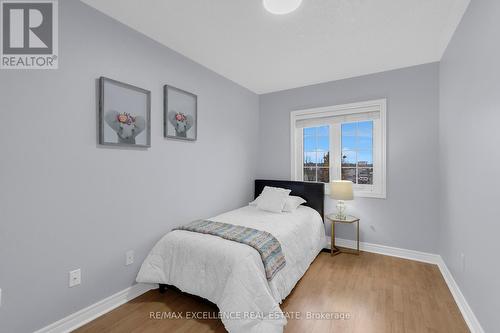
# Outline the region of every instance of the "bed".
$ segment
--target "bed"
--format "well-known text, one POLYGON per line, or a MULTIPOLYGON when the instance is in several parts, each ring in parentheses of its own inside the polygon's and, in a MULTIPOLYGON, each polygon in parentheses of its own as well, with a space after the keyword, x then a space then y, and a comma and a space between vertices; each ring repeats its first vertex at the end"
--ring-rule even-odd
POLYGON ((258 252, 250 246, 210 235, 181 230, 176 230, 168 233, 155 245, 143 263, 137 278, 137 282, 146 283, 158 283, 162 289, 166 285, 172 285, 184 292, 202 297, 216 304, 219 308, 222 322, 230 333, 275 333, 282 332, 287 320, 278 306, 289 294, 324 246, 324 231, 323 220, 324 184, 270 180, 255 180, 255 198, 260 194, 265 186, 285 188, 291 190, 290 195, 299 196, 308 201, 293 212, 275 213, 267 212, 250 205, 210 218, 210 221, 239 225, 268 232, 278 240, 287 263, 269 282, 266 276, 262 260, 258 252))

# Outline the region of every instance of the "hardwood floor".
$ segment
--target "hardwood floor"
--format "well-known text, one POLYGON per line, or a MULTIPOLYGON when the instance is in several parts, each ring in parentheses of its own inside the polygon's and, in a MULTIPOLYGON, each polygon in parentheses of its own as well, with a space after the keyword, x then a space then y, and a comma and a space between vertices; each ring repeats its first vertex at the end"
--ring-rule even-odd
MULTIPOLYGON (((345 254, 332 257, 327 253, 321 253, 316 259, 307 272, 281 306, 282 310, 292 316, 294 312, 301 312, 301 320, 290 318, 285 328, 285 333, 320 332, 350 333, 389 332, 425 332, 429 333, 440 332, 452 333, 469 332, 465 322, 437 266, 423 263, 363 252, 359 257, 345 254), (305 318, 307 313, 348 314, 349 319, 315 320, 305 318)), ((77 333, 102 332, 226 332, 221 321, 214 319, 185 319, 186 312, 208 311, 215 314, 218 310, 216 306, 199 298, 173 290, 167 290, 165 295, 153 290, 121 306, 113 311, 78 329, 77 333), (182 318, 160 319, 150 318, 150 312, 171 312, 181 312, 182 318)))

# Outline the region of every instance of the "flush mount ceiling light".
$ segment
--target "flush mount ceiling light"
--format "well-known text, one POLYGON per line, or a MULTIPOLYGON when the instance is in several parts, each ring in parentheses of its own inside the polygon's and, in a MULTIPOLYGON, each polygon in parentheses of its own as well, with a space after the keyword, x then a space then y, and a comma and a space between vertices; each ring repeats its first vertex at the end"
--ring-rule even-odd
POLYGON ((267 11, 268 11, 273 14, 280 15, 286 14, 290 13, 294 11, 301 5, 302 1, 303 0, 263 0, 263 5, 267 11))

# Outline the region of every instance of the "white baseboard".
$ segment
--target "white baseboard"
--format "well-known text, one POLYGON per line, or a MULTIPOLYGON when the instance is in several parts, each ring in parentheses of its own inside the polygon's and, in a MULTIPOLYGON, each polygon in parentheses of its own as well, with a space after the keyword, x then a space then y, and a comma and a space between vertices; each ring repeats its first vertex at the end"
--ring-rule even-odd
MULTIPOLYGON (((440 270, 447 285, 468 326, 471 333, 485 333, 477 318, 470 307, 448 268, 440 255, 417 251, 398 248, 370 243, 360 242, 360 250, 368 252, 391 256, 406 259, 433 264, 437 265, 440 270)), ((351 240, 335 238, 336 245, 348 248, 356 248, 356 242, 351 240)), ((329 236, 325 236, 326 248, 331 249, 331 239, 329 236)))
POLYGON ((459 287, 441 256, 439 261, 438 266, 462 314, 471 332, 472 333, 485 333, 480 323, 467 302, 459 287))
MULTIPOLYGON (((360 242, 360 250, 368 252, 391 256, 406 259, 422 262, 434 264, 438 264, 441 259, 440 255, 423 252, 418 251, 410 250, 364 242, 360 242)), ((356 241, 350 240, 337 238, 335 239, 336 245, 341 247, 352 248, 352 249, 356 248, 356 241)), ((326 248, 330 249, 331 245, 331 239, 329 236, 325 236, 326 248)))
POLYGON ((154 288, 154 285, 136 284, 130 287, 89 306, 62 319, 43 328, 34 333, 68 333, 101 316, 107 313, 121 305, 137 297, 154 288))

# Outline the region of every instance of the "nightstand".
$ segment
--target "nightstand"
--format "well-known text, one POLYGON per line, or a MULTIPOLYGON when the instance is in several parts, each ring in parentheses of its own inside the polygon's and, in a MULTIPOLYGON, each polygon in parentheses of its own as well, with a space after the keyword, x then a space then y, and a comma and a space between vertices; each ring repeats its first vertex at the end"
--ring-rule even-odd
POLYGON ((359 255, 360 252, 359 247, 359 223, 360 219, 356 217, 348 215, 345 220, 338 219, 335 214, 330 214, 325 217, 331 222, 331 255, 336 255, 340 253, 348 253, 352 254, 359 255), (354 250, 338 247, 335 244, 335 225, 338 223, 347 224, 351 224, 356 223, 357 231, 357 246, 356 250, 354 250))

